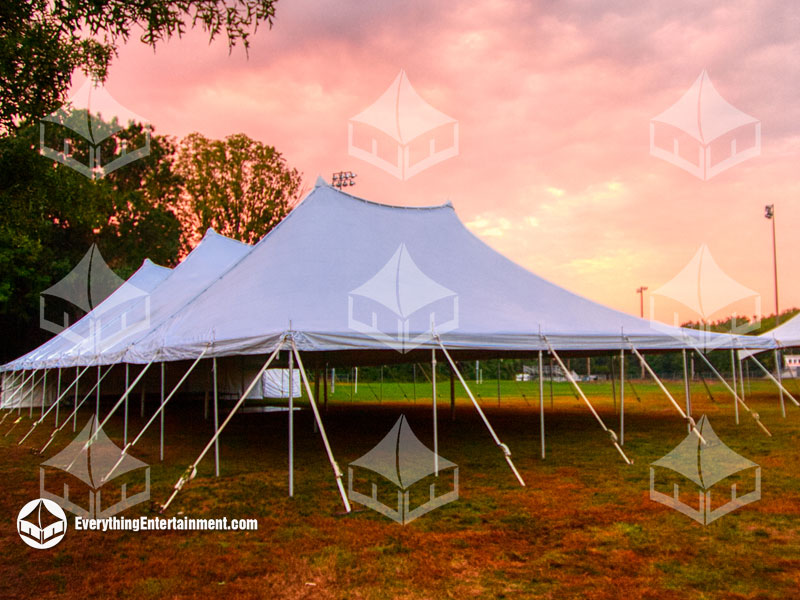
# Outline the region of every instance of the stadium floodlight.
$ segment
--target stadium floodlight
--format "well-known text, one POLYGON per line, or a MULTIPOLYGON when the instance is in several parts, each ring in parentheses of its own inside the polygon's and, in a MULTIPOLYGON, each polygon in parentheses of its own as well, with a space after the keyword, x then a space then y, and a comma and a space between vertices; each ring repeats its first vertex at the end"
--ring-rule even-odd
POLYGON ((775 208, 774 204, 765 205, 765 218, 772 221, 773 260, 774 282, 775 304, 775 326, 777 327, 780 323, 778 284, 777 253, 776 238, 776 227, 775 208))
POLYGON ((333 174, 332 179, 332 185, 339 189, 349 186, 354 186, 357 174, 349 171, 347 172, 342 171, 333 174))

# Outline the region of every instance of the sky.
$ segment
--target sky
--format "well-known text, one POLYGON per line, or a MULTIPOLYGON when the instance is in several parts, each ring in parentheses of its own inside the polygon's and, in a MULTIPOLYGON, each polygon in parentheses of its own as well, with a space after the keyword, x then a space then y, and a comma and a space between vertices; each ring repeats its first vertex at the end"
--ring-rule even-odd
MULTIPOLYGON (((536 274, 584 296, 632 314, 639 314, 638 286, 647 286, 645 312, 667 321, 717 318, 730 314, 774 313, 771 222, 764 218, 764 205, 775 204, 781 309, 800 305, 800 241, 795 233, 800 213, 800 186, 797 167, 800 136, 800 6, 778 1, 671 2, 573 1, 361 2, 354 0, 280 0, 273 29, 262 27, 253 35, 249 54, 197 30, 152 49, 134 39, 121 48, 105 88, 121 105, 151 121, 157 133, 181 137, 195 130, 215 139, 242 132, 281 151, 311 189, 317 176, 344 170, 359 174, 351 193, 377 202, 407 206, 435 205, 450 201, 467 227, 489 245, 536 274), (389 90, 402 69, 421 100, 459 124, 457 154, 404 179, 348 151, 348 122, 389 90), (722 138, 723 154, 734 137, 738 148, 752 143, 754 122, 760 123, 760 152, 710 177, 697 176, 650 152, 650 122, 690 92, 689 103, 702 104, 691 91, 703 70, 726 105, 710 103, 690 128, 708 133, 747 115, 751 124, 722 138), (694 292, 709 314, 698 315, 698 302, 677 302, 694 292), (677 277, 666 296, 649 294, 677 277), (695 279, 702 291, 675 288, 695 279)), ((680 146, 699 153, 699 143, 683 135, 680 146)), ((658 130, 668 146, 680 132, 658 130)), ((703 103, 714 97, 711 88, 703 84, 703 103)))

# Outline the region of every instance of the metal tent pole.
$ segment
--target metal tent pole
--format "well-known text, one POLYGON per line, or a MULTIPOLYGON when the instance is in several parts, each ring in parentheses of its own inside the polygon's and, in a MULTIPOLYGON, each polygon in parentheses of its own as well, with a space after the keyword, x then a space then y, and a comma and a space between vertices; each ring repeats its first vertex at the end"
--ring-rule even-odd
POLYGON ((624 349, 620 349, 620 354, 620 445, 624 447, 624 413, 625 391, 625 360, 624 349))
POLYGON ((160 391, 161 405, 162 409, 160 413, 160 461, 163 461, 164 457, 164 441, 165 419, 165 414, 163 407, 165 400, 165 363, 163 360, 160 365, 160 391))
POLYGON ((45 399, 46 393, 47 379, 48 369, 45 368, 44 373, 43 384, 42 382, 43 389, 42 393, 41 412, 41 416, 43 416, 45 411, 45 399))
MULTIPOLYGON (((214 425, 215 431, 218 427, 219 412, 218 409, 218 372, 217 357, 214 355, 212 368, 213 370, 213 399, 214 421, 214 425)), ((218 438, 215 442, 215 476, 219 477, 220 470, 219 449, 219 441, 218 438)))
POLYGON ((785 419, 786 415, 785 404, 783 392, 783 388, 781 380, 781 376, 780 353, 776 348, 774 351, 774 358, 776 369, 776 374, 778 378, 779 387, 780 403, 782 415, 785 419))
POLYGON ((351 512, 351 507, 342 482, 342 473, 334 458, 330 444, 315 400, 311 390, 301 357, 293 339, 291 340, 292 350, 295 355, 302 380, 304 384, 315 419, 318 424, 318 428, 330 463, 333 470, 338 488, 347 513, 351 512))
POLYGON ((572 385, 597 421, 603 430, 609 434, 612 444, 618 451, 626 463, 630 465, 632 462, 625 454, 618 442, 615 432, 607 427, 586 396, 560 357, 549 342, 545 336, 543 338, 549 349, 550 354, 554 357, 563 371, 567 379, 572 385))
POLYGON ((294 358, 292 351, 290 349, 288 360, 289 374, 290 374, 288 387, 289 393, 289 397, 288 404, 289 408, 288 423, 288 438, 289 448, 288 455, 289 471, 288 475, 289 483, 289 497, 294 497, 294 424, 293 411, 294 407, 293 402, 293 380, 294 358))
POLYGON ((438 459, 438 430, 437 407, 436 371, 437 364, 435 352, 433 348, 431 351, 432 383, 432 408, 433 424, 434 466, 435 476, 438 476, 439 472, 438 459))
POLYGON ((741 353, 737 350, 737 361, 739 372, 740 395, 743 400, 746 399, 745 392, 745 385, 743 373, 743 369, 741 353))
MULTIPOLYGON (((737 390, 737 377, 735 359, 735 353, 732 348, 730 351, 731 356, 732 378, 732 386, 733 390, 737 390)), ((735 422, 738 426, 739 422, 739 416, 738 403, 735 399, 734 403, 735 411, 735 422)))
MULTIPOLYGON (((692 412, 690 390, 688 371, 687 354, 686 349, 682 349, 683 368, 684 380, 684 386, 686 409, 686 414, 691 418, 692 412)), ((687 425, 687 431, 690 432, 691 428, 687 425)))
MULTIPOLYGON (((108 369, 102 375, 96 383, 89 390, 79 403, 76 401, 75 406, 71 414, 67 416, 63 423, 52 431, 48 442, 40 449, 39 454, 43 453, 53 440, 58 431, 62 430, 67 425, 71 419, 75 422, 79 410, 83 405, 92 395, 95 389, 99 386, 101 381, 105 378, 112 369, 114 365, 109 365, 108 369)), ((62 393, 62 397, 67 395, 74 382, 62 393)), ((84 370, 84 374, 89 369, 88 365, 84 370)), ((75 386, 76 392, 79 386, 75 386)), ((28 435, 34 430, 32 428, 28 435)), ((34 427, 39 424, 36 422, 34 427)), ((19 442, 21 444, 24 439, 19 442)))
POLYGON ((172 493, 164 505, 163 504, 158 512, 163 513, 167 509, 176 496, 186 483, 195 477, 197 473, 197 465, 201 462, 221 433, 232 419, 236 412, 245 401, 250 392, 261 379, 264 372, 277 356, 285 341, 285 336, 282 336, 277 346, 233 407, 226 418, 216 431, 212 438, 201 452, 197 459, 187 469, 180 477, 174 486, 172 493))
POLYGON ((544 403, 544 391, 543 368, 543 353, 540 349, 538 353, 538 364, 539 386, 539 408, 541 455, 542 459, 545 459, 546 452, 545 435, 544 403))
POLYGON ((632 351, 638 358, 642 366, 656 382, 661 390, 667 397, 684 420, 686 420, 691 432, 695 433, 704 445, 707 443, 698 429, 695 422, 691 416, 687 415, 673 397, 641 354, 629 340, 627 339, 632 351))
POLYGON ((59 407, 61 396, 60 389, 61 391, 61 379, 62 371, 60 367, 57 370, 57 387, 55 415, 55 426, 58 426, 59 416, 59 407))
MULTIPOLYGON (((79 372, 79 368, 80 367, 76 366, 76 375, 75 382, 76 382, 74 394, 74 403, 77 408, 78 402, 79 386, 77 384, 78 379, 80 378, 79 372)), ((73 434, 76 430, 77 420, 77 410, 74 410, 72 415, 73 419, 73 434)), ((88 365, 87 367, 84 372, 88 369, 88 365)), ((99 412, 99 406, 98 409, 99 412)))
POLYGON ((134 445, 136 445, 150 426, 161 413, 162 416, 166 405, 169 401, 177 392, 207 352, 209 347, 207 346, 199 356, 193 362, 165 399, 161 403, 157 410, 144 425, 136 437, 129 443, 124 446, 117 461, 114 465, 106 474, 103 478, 102 482, 110 480, 113 473, 121 463, 125 456, 134 445))
MULTIPOLYGON (((767 435, 771 437, 771 433, 769 431, 760 420, 759 414, 751 410, 747 404, 742 400, 739 397, 735 390, 731 388, 727 381, 725 379, 716 369, 703 353, 699 349, 695 348, 695 352, 706 364, 728 390, 734 397, 737 402, 741 404, 744 409, 750 414, 757 424, 767 435)), ((701 375, 701 378, 705 384, 705 380, 701 375)), ((708 387, 706 383, 706 388, 708 391, 708 387)))
POLYGON ((525 483, 516 468, 511 459, 511 452, 507 445, 501 442, 475 398, 466 382, 446 348, 443 344, 438 334, 434 334, 434 338, 442 350, 444 355, 455 372, 465 391, 466 391, 476 410, 483 421, 494 441, 501 450, 507 463, 521 486, 525 487, 525 483))
MULTIPOLYGON (((124 398, 124 416, 123 414, 124 425, 123 444, 127 445, 128 416, 128 394, 126 394, 124 398)), ((127 390, 129 387, 129 364, 125 362, 125 384, 127 390)))
POLYGON ((768 369, 761 364, 761 362, 756 359, 754 355, 750 355, 751 360, 766 374, 768 378, 772 380, 785 395, 789 397, 796 406, 800 406, 800 404, 788 390, 783 386, 782 382, 777 379, 770 373, 768 369))

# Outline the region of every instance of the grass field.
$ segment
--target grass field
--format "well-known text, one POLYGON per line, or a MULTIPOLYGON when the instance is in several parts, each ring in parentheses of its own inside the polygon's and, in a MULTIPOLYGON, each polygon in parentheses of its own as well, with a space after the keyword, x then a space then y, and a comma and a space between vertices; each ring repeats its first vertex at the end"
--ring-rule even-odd
MULTIPOLYGON (((200 465, 199 474, 179 495, 165 516, 257 518, 256 532, 77 532, 71 526, 62 542, 51 550, 37 551, 22 544, 15 531, 16 515, 25 502, 38 497, 40 456, 32 452, 48 439, 51 425, 41 427, 20 447, 16 442, 31 426, 26 418, 5 438, 11 419, 0 425, 2 539, 1 598, 485 598, 797 598, 800 593, 800 444, 800 408, 787 402, 787 419, 781 417, 776 391, 764 381, 753 381, 746 399, 774 435, 768 439, 743 411, 735 424, 733 400, 720 385, 712 385, 713 401, 699 382, 692 386, 694 416, 708 415, 719 437, 731 448, 762 467, 762 498, 705 526, 649 499, 649 464, 672 450, 686 435, 686 426, 656 386, 635 381, 638 398, 627 388, 625 450, 635 463, 628 467, 583 404, 562 384, 554 384, 553 406, 546 386, 547 459, 540 459, 538 383, 502 382, 499 404, 494 380, 476 387, 483 408, 502 441, 508 445, 527 486, 520 488, 473 407, 458 387, 455 422, 450 417, 448 381, 439 382, 439 453, 460 467, 460 498, 404 526, 363 507, 345 516, 310 410, 296 412, 295 498, 287 498, 287 413, 237 414, 222 437, 220 478, 213 475, 213 453, 200 465)), ((380 441, 402 413, 423 443, 432 446, 430 386, 417 383, 415 403, 411 383, 360 383, 357 396, 347 384, 338 384, 323 415, 334 452, 342 470, 380 441)), ((151 465, 151 497, 163 503, 176 480, 208 441, 213 429, 203 418, 202 403, 183 402, 168 409, 166 459, 159 463, 157 427, 148 432, 131 454, 151 465)), ((619 421, 608 383, 591 383, 583 386, 606 423, 618 431, 619 421)), ((74 435, 67 427, 44 455, 48 458, 67 445, 74 435)), ((105 430, 121 446, 122 419, 116 415, 105 430)), ((145 502, 126 511, 124 516, 154 515, 145 502)), ((141 428, 137 402, 131 412, 131 432, 141 428)), ((681 382, 669 384, 679 402, 683 401, 681 382)), ((77 419, 79 428, 92 416, 88 410, 77 419)))

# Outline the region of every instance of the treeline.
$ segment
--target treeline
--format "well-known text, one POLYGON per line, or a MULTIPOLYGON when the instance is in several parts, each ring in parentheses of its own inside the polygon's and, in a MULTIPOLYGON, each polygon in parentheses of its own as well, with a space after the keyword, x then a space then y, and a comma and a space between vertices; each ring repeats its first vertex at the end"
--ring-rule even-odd
MULTIPOLYGON (((107 264, 123 279, 131 275, 146 257, 163 266, 174 266, 199 240, 207 228, 214 227, 219 233, 251 243, 261 238, 286 215, 302 193, 302 178, 275 148, 238 134, 217 141, 195 133, 179 141, 169 136, 151 135, 149 154, 95 180, 70 167, 40 155, 39 124, 19 128, 0 138, 0 327, 3 339, 0 361, 6 362, 41 344, 50 336, 39 328, 40 293, 67 275, 95 242, 107 264)), ((116 147, 143 148, 146 132, 141 124, 132 124, 114 135, 116 147)), ((77 143, 70 146, 78 159, 86 160, 77 143)), ((60 134, 77 138, 73 131, 60 134)), ((48 131, 62 126, 48 124, 48 131)))

